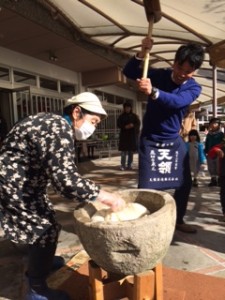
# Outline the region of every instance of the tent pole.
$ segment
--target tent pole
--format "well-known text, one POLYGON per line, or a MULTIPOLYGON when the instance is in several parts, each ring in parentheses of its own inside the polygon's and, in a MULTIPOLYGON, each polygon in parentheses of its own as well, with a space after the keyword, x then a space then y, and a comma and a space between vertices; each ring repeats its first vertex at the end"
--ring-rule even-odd
POLYGON ((212 106, 213 110, 213 117, 217 117, 217 68, 214 64, 213 66, 213 102, 212 104, 213 108, 212 106))

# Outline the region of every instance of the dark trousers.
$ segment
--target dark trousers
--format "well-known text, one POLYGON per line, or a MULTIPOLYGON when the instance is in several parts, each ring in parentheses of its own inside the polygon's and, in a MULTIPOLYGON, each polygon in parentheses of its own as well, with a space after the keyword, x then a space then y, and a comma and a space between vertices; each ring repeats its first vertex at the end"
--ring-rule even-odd
POLYGON ((184 215, 185 217, 188 202, 191 189, 192 186, 191 175, 189 180, 189 178, 186 179, 184 184, 178 189, 175 190, 174 197, 176 203, 177 213, 177 224, 181 224, 185 222, 183 222, 184 215))
POLYGON ((177 211, 177 224, 181 224, 184 222, 183 219, 186 213, 189 197, 192 186, 192 179, 190 169, 189 159, 189 155, 188 154, 184 157, 183 164, 183 178, 184 178, 183 182, 180 187, 175 190, 174 197, 176 203, 177 211))
POLYGON ((28 246, 28 264, 27 275, 30 281, 31 285, 37 283, 41 285, 44 283, 52 268, 53 262, 54 257, 56 249, 60 230, 60 227, 57 223, 55 226, 51 226, 34 244, 28 246), (45 241, 44 247, 43 245, 43 241, 45 241))
POLYGON ((220 198, 221 206, 223 214, 225 214, 225 176, 220 176, 219 180, 220 186, 220 198))
POLYGON ((121 166, 125 168, 127 165, 127 167, 131 167, 131 166, 133 162, 133 151, 121 151, 121 166))

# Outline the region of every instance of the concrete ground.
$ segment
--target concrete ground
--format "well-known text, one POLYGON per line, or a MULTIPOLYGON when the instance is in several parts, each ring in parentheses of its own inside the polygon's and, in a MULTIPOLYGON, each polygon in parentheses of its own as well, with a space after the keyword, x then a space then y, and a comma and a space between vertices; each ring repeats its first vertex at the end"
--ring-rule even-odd
MULTIPOLYGON (((208 187, 209 177, 207 173, 205 176, 200 178, 200 185, 196 188, 192 188, 186 217, 186 221, 196 226, 199 231, 195 234, 187 234, 177 231, 175 231, 171 245, 163 261, 163 267, 173 268, 177 270, 190 271, 196 274, 201 274, 210 275, 216 278, 225 278, 225 222, 222 221, 221 209, 219 199, 219 187, 208 187)), ((26 268, 26 249, 19 247, 4 239, 3 233, 0 228, 0 299, 22 300, 26 287, 23 275, 26 268)), ((93 180, 100 184, 106 189, 113 192, 119 189, 137 188, 137 156, 135 156, 133 171, 119 171, 119 165, 120 159, 117 155, 116 157, 108 157, 79 163, 80 173, 84 176, 93 180)), ((63 256, 67 262, 73 260, 69 264, 75 269, 82 265, 87 260, 87 256, 76 234, 73 218, 73 211, 76 205, 73 201, 61 198, 50 189, 49 193, 56 209, 59 222, 63 225, 56 254, 63 256)), ((55 272, 49 279, 53 286, 58 281, 62 280, 63 274, 55 272)), ((214 300, 225 298, 221 298, 217 295, 214 300)), ((208 276, 208 282, 214 282, 208 276)), ((85 300, 74 297, 75 300, 85 300)))

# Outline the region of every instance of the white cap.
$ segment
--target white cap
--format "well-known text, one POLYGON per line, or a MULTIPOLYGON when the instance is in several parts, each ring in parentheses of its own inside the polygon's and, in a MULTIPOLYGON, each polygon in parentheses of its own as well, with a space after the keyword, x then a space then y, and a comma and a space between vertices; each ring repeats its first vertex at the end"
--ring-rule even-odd
POLYGON ((106 111, 104 110, 100 101, 98 97, 94 94, 90 92, 83 92, 67 100, 65 106, 63 107, 66 107, 74 104, 79 106, 92 113, 95 113, 103 116, 106 117, 107 115, 106 111))

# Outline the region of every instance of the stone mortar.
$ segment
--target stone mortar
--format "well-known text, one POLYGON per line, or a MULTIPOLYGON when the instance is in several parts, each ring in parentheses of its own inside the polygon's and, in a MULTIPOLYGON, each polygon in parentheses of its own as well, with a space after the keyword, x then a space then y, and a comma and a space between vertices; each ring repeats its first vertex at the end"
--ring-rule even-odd
POLYGON ((92 260, 98 265, 106 271, 113 274, 128 275, 137 274, 154 268, 163 259, 167 252, 171 242, 175 228, 176 214, 176 207, 173 197, 168 193, 154 190, 136 189, 123 190, 119 193, 127 203, 132 202, 137 202, 145 206, 150 212, 150 214, 136 220, 113 223, 97 222, 91 222, 91 217, 96 211, 95 205, 91 203, 86 204, 82 207, 75 210, 74 214, 77 234, 84 248, 92 260))

